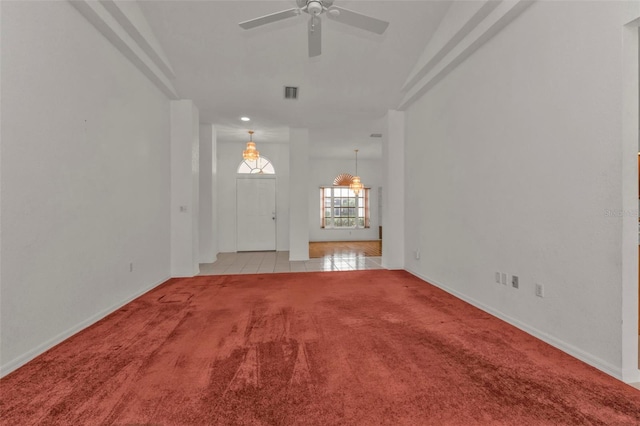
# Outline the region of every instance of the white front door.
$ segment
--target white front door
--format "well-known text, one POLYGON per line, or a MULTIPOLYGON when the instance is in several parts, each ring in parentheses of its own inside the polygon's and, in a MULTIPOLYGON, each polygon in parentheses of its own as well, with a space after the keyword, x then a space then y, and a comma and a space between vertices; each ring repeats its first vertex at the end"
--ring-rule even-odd
POLYGON ((272 178, 237 178, 236 198, 237 230, 237 251, 261 251, 276 250, 276 180, 272 178))

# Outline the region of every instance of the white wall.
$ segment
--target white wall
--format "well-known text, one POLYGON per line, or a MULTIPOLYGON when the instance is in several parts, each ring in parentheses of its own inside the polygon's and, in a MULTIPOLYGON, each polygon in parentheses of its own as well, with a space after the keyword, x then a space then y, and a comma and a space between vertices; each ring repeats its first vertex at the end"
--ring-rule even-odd
MULTIPOLYGON (((622 176, 622 211, 636 212, 638 188, 636 177, 639 173, 636 157, 640 142, 640 2, 634 2, 636 11, 631 14, 637 17, 625 26, 623 33, 623 67, 624 71, 622 107, 623 111, 622 176)), ((638 283, 638 238, 636 234, 638 227, 638 218, 633 214, 626 214, 622 219, 622 341, 622 379, 628 383, 640 381, 640 372, 638 368, 639 350, 637 341, 639 309, 638 302, 640 290, 638 283)))
POLYGON ((199 112, 192 100, 171 101, 171 229, 171 273, 173 277, 190 277, 199 274, 199 112))
POLYGON ((405 167, 404 159, 405 149, 405 127, 404 112, 389 110, 386 117, 386 127, 383 139, 383 156, 385 160, 382 165, 383 173, 383 191, 382 216, 381 221, 384 232, 382 243, 382 265, 388 269, 404 269, 405 249, 405 207, 404 203, 406 183, 404 179, 405 167))
POLYGON ((621 218, 606 213, 621 211, 621 109, 622 77, 621 36, 628 4, 609 2, 567 2, 537 2, 406 110, 406 182, 419 181, 419 185, 406 185, 406 269, 500 316, 609 373, 621 377, 621 218), (519 290, 493 282, 496 270, 520 276, 519 290), (545 298, 534 295, 534 283, 544 284, 545 298), (421 249, 421 260, 414 260, 413 251, 421 249))
POLYGON ((169 277, 169 103, 164 95, 125 58, 67 2, 2 2, 1 37, 2 41, 1 194, 1 328, 0 357, 4 374, 125 302, 169 277))
POLYGON ((309 241, 350 241, 377 240, 379 236, 379 220, 378 189, 383 184, 382 160, 370 160, 358 159, 358 172, 364 185, 370 189, 370 228, 341 230, 342 229, 322 229, 320 225, 320 186, 332 186, 336 176, 343 173, 348 173, 352 175, 355 173, 355 152, 353 159, 324 159, 314 158, 309 161, 309 170, 310 180, 308 188, 309 212, 309 241))
POLYGON ((290 215, 289 222, 290 233, 289 238, 289 259, 292 261, 301 261, 309 259, 309 228, 307 218, 310 210, 308 203, 304 203, 305 197, 305 192, 310 181, 309 165, 309 130, 306 128, 289 128, 289 148, 290 160, 289 158, 290 184, 289 189, 291 202, 289 211, 290 215))
POLYGON ((175 100, 179 98, 171 81, 174 77, 170 64, 166 61, 166 57, 154 36, 139 7, 136 2, 81 0, 68 0, 70 4, 92 24, 94 28, 110 41, 117 49, 170 99, 175 100))
MULTIPOLYGON (((219 141, 217 145, 217 180, 218 206, 217 211, 218 219, 218 252, 235 252, 237 248, 236 239, 236 185, 237 169, 242 159, 242 152, 245 146, 237 143, 219 141)), ((276 171, 276 205, 277 215, 276 238, 276 250, 281 251, 289 251, 289 143, 276 143, 260 144, 259 140, 255 138, 257 142, 257 147, 260 153, 271 161, 276 171)))
POLYGON ((199 172, 199 263, 210 263, 215 262, 217 253, 217 219, 216 215, 217 205, 216 146, 216 132, 214 126, 210 124, 200 124, 199 133, 200 140, 199 145, 200 152, 199 159, 200 163, 199 172))

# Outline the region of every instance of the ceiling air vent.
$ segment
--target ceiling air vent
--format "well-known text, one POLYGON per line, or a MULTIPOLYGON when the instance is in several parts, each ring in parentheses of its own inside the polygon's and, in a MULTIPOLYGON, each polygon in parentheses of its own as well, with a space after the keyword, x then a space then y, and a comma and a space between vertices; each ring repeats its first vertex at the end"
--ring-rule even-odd
POLYGON ((370 137, 375 138, 381 138, 382 136, 382 134, 380 133, 372 133, 370 136, 370 137))
POLYGON ((284 98, 287 99, 297 99, 298 95, 298 87, 289 86, 285 86, 284 91, 284 98))

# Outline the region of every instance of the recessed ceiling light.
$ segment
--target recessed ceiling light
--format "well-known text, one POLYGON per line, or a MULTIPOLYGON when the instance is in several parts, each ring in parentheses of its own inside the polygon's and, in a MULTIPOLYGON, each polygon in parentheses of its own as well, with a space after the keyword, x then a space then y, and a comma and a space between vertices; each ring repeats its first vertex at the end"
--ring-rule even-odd
POLYGON ((246 122, 250 121, 250 118, 245 116, 246 117, 242 117, 240 118, 241 120, 242 121, 246 122))

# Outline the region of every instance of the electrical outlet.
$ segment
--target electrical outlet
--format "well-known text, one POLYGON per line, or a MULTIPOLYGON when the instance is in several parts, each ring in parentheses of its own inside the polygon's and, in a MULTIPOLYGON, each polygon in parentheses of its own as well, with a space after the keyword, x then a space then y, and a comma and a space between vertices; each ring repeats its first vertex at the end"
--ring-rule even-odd
POLYGON ((505 273, 501 273, 501 280, 503 285, 506 285, 507 283, 507 274, 505 273))
POLYGON ((512 278, 512 287, 518 289, 519 287, 519 281, 518 276, 513 275, 512 278))
POLYGON ((535 293, 537 297, 539 297, 543 298, 544 296, 544 288, 542 284, 535 284, 535 293))
POLYGON ((415 253, 415 259, 418 260, 420 259, 420 250, 416 250, 415 253))
POLYGON ((500 282, 500 272, 495 272, 495 282, 499 284, 500 284, 501 280, 500 282))

